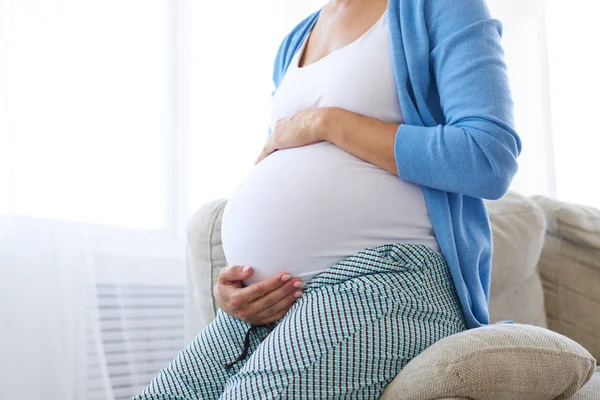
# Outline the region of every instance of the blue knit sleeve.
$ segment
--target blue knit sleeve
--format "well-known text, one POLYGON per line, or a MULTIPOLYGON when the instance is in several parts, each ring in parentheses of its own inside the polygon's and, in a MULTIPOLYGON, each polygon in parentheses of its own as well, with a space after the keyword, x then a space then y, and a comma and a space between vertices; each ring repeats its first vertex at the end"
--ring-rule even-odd
POLYGON ((425 0, 425 22, 429 44, 429 66, 439 93, 445 124, 427 127, 403 124, 399 127, 395 141, 395 155, 399 176, 405 180, 444 191, 458 193, 480 198, 497 199, 505 194, 517 169, 517 158, 521 150, 521 141, 513 126, 513 106, 504 58, 504 53, 500 43, 502 30, 500 22, 491 18, 484 0, 425 0))

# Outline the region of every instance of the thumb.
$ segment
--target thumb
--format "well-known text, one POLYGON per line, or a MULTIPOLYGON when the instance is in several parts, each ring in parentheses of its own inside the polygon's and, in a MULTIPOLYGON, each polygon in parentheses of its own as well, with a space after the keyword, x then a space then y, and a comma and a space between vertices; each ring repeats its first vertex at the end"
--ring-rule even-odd
POLYGON ((251 267, 245 266, 230 266, 232 267, 223 268, 219 276, 220 281, 225 284, 230 283, 238 282, 248 278, 248 277, 252 275, 253 271, 251 267))

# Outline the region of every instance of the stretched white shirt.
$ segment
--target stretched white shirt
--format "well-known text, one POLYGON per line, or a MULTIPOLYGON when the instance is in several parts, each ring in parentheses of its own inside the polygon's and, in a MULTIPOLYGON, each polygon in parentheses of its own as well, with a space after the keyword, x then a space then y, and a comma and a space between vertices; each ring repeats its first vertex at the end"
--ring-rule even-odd
MULTIPOLYGON (((229 199, 224 212, 222 226, 223 246, 228 265, 252 266, 255 272, 246 283, 250 284, 284 271, 305 281, 358 251, 387 243, 416 243, 426 245, 440 253, 425 202, 422 187, 402 180, 398 177, 343 150, 328 141, 302 147, 276 151, 258 163, 229 199)), ((359 39, 333 52, 315 63, 299 68, 297 64, 306 45, 306 40, 295 55, 271 102, 271 129, 278 119, 292 116, 305 109, 332 106, 388 122, 403 123, 392 62, 386 13, 359 39)))

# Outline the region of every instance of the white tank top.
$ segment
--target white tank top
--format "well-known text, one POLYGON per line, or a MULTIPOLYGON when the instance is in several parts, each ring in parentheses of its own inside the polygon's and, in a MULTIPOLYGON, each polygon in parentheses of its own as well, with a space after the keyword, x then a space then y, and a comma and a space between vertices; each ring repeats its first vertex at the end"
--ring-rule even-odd
MULTIPOLYGON (((421 186, 401 180, 396 176, 347 152, 327 141, 307 146, 277 151, 258 163, 229 199, 224 211, 222 227, 223 246, 228 265, 253 266, 254 274, 246 283, 252 283, 284 271, 307 280, 345 258, 365 248, 390 243, 420 243, 440 252, 430 220, 421 186)), ((403 119, 399 103, 392 62, 386 12, 361 38, 313 63, 298 69, 298 62, 306 44, 306 40, 294 57, 272 100, 271 113, 271 129, 277 120, 311 108, 334 106, 387 122, 402 123, 403 119)))

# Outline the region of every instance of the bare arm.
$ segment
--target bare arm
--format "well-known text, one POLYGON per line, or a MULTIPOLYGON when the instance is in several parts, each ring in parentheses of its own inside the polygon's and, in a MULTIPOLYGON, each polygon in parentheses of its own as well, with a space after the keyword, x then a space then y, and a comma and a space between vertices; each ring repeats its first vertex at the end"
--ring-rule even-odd
POLYGON ((330 107, 319 109, 322 116, 319 120, 321 126, 316 130, 319 138, 330 142, 350 153, 393 174, 398 175, 394 152, 394 143, 399 124, 389 123, 344 110, 340 108, 330 107))

